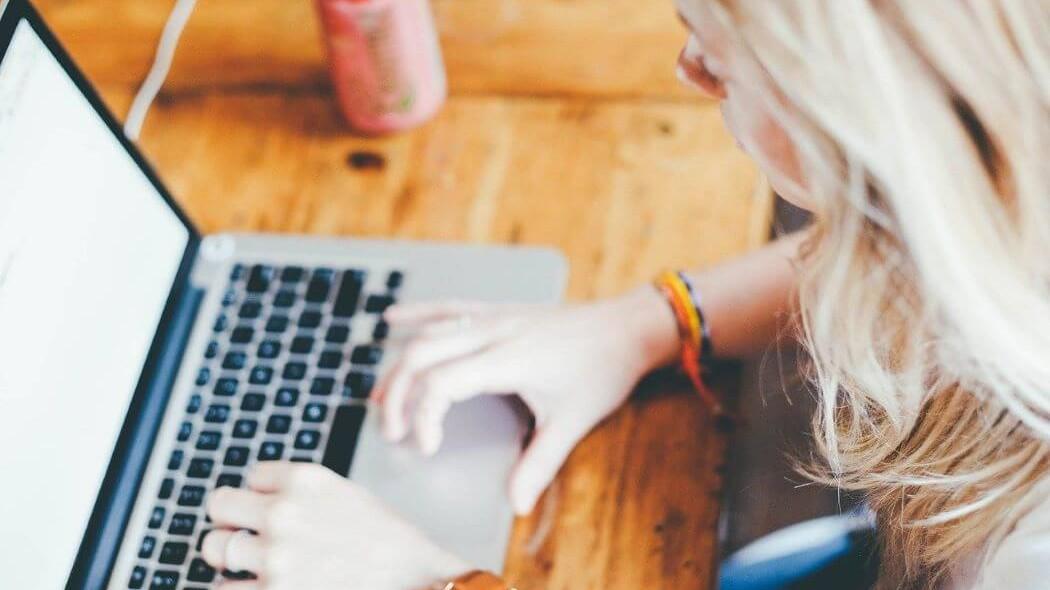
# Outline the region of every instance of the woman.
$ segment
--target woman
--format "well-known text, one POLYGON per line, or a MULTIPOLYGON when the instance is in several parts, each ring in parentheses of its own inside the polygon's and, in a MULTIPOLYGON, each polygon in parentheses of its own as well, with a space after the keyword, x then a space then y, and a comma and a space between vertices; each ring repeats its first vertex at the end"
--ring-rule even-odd
MULTIPOLYGON (((1040 0, 679 0, 679 12, 693 33, 678 63, 682 78, 722 103, 726 124, 783 196, 814 213, 812 230, 722 267, 686 276, 700 296, 710 344, 717 356, 740 357, 764 351, 776 334, 782 317, 790 316, 810 354, 808 370, 821 403, 814 425, 824 462, 810 471, 821 480, 864 492, 878 516, 884 554, 882 580, 886 587, 1021 588, 1043 585, 1042 565, 1050 556, 1050 280, 1050 4, 1040 0)), ((538 432, 513 474, 509 492, 516 511, 527 514, 578 440, 623 402, 643 374, 681 358, 683 311, 667 293, 647 286, 615 300, 558 309, 519 310, 469 306, 398 307, 389 312, 390 322, 420 327, 422 334, 378 389, 386 432, 395 441, 413 428, 424 452, 433 453, 441 444, 443 416, 451 404, 485 391, 520 394, 536 415, 538 432), (530 367, 552 367, 540 375, 530 367)), ((221 532, 208 535, 203 552, 214 565, 260 572, 260 581, 232 583, 230 587, 408 590, 446 581, 472 569, 425 539, 362 491, 316 468, 269 463, 254 471, 249 490, 219 490, 208 507, 221 532), (259 537, 234 534, 220 527, 259 529, 259 537)))

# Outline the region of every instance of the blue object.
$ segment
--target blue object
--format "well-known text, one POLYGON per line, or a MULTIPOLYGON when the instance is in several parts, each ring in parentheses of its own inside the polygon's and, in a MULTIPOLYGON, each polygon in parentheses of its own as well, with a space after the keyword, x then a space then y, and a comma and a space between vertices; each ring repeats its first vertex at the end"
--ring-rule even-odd
POLYGON ((785 588, 817 574, 834 563, 866 547, 866 542, 874 528, 872 513, 865 509, 851 513, 820 518, 790 526, 763 537, 739 550, 724 560, 720 568, 719 579, 719 590, 775 590, 785 588))

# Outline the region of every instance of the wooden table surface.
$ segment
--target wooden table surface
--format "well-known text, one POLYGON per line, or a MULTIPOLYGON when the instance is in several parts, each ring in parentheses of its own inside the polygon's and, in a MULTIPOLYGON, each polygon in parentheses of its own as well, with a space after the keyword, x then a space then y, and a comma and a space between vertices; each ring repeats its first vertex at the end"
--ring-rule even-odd
MULTIPOLYGON (((673 64, 685 36, 668 0, 433 0, 450 77, 451 99, 435 121, 415 131, 387 138, 357 138, 343 125, 333 105, 313 5, 307 0, 201 0, 184 36, 169 81, 147 121, 141 146, 176 197, 203 231, 240 230, 551 245, 563 250, 572 264, 569 299, 582 300, 618 293, 669 267, 692 267, 725 259, 760 244, 767 234, 771 199, 753 167, 724 131, 716 104, 695 99, 674 80, 673 64), (368 166, 354 166, 354 153, 376 154, 368 166)), ((524 589, 707 588, 712 580, 724 435, 681 381, 664 379, 648 387, 579 446, 535 515, 517 524, 505 574, 524 589)), ((148 66, 172 0, 35 0, 40 10, 121 120, 148 66)), ((732 389, 733 374, 720 377, 720 389, 732 389)))

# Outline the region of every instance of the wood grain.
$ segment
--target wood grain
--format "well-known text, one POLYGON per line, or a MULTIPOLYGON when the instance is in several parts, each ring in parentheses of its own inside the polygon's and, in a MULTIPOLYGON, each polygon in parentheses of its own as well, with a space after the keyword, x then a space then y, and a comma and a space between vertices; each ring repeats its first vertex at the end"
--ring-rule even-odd
MULTIPOLYGON (((687 35, 675 16, 671 0, 656 3, 598 0, 437 0, 433 3, 453 93, 496 95, 690 98, 674 77, 674 61, 687 35)), ((201 0, 184 37, 166 88, 174 93, 220 90, 228 92, 326 92, 328 83, 319 28, 312 1, 236 0, 201 0)), ((173 2, 134 0, 45 0, 39 2, 76 56, 99 83, 133 86, 139 82, 149 67, 154 45, 173 2)))
POLYGON ((416 133, 381 139, 358 138, 345 133, 327 97, 239 97, 206 96, 158 104, 143 142, 187 212, 207 231, 226 229, 542 244, 560 247, 574 263, 569 296, 579 299, 612 294, 652 277, 661 267, 709 264, 746 248, 757 238, 749 234, 749 221, 756 207, 754 170, 747 160, 724 136, 716 109, 673 104, 631 104, 541 99, 454 98, 435 121, 416 133), (348 160, 355 151, 380 155, 384 168, 355 169, 348 160))
MULTIPOLYGON (((614 294, 646 280, 663 268, 709 265, 762 243, 771 211, 769 194, 753 167, 724 130, 715 104, 683 101, 669 68, 683 35, 669 5, 620 0, 435 0, 453 88, 448 105, 434 121, 411 133, 381 138, 357 138, 342 125, 329 95, 310 2, 202 0, 183 43, 172 78, 147 122, 141 145, 180 202, 203 231, 246 230, 550 245, 565 251, 572 265, 569 298, 582 300, 614 294)), ((518 522, 508 558, 506 575, 525 590, 568 589, 707 588, 712 580, 725 438, 682 381, 664 376, 653 381, 578 447, 536 515, 518 522)), ((156 38, 171 3, 151 0, 41 0, 38 4, 117 113, 123 113, 150 60, 156 38)), ((716 387, 726 395, 735 388, 735 372, 725 371, 716 387)))

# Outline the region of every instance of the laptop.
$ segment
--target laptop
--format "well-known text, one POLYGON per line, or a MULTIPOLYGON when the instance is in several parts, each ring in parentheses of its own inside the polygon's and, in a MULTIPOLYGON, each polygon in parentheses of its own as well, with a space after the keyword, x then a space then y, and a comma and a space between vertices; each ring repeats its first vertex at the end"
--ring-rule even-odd
POLYGON ((209 527, 202 507, 216 486, 242 486, 244 472, 260 460, 320 462, 374 492, 437 542, 480 567, 501 570, 513 517, 504 486, 526 430, 520 409, 508 398, 486 397, 456 407, 449 417, 446 443, 437 457, 425 459, 409 446, 391 446, 380 438, 377 412, 367 402, 377 375, 395 358, 407 335, 391 333, 381 314, 391 303, 449 299, 555 303, 562 292, 567 270, 563 258, 551 250, 249 234, 201 235, 174 201, 26 0, 9 0, 0 6, 0 413, 0 535, 0 587, 21 589, 88 588, 169 590, 210 588, 224 577, 200 560, 200 539, 209 527))

